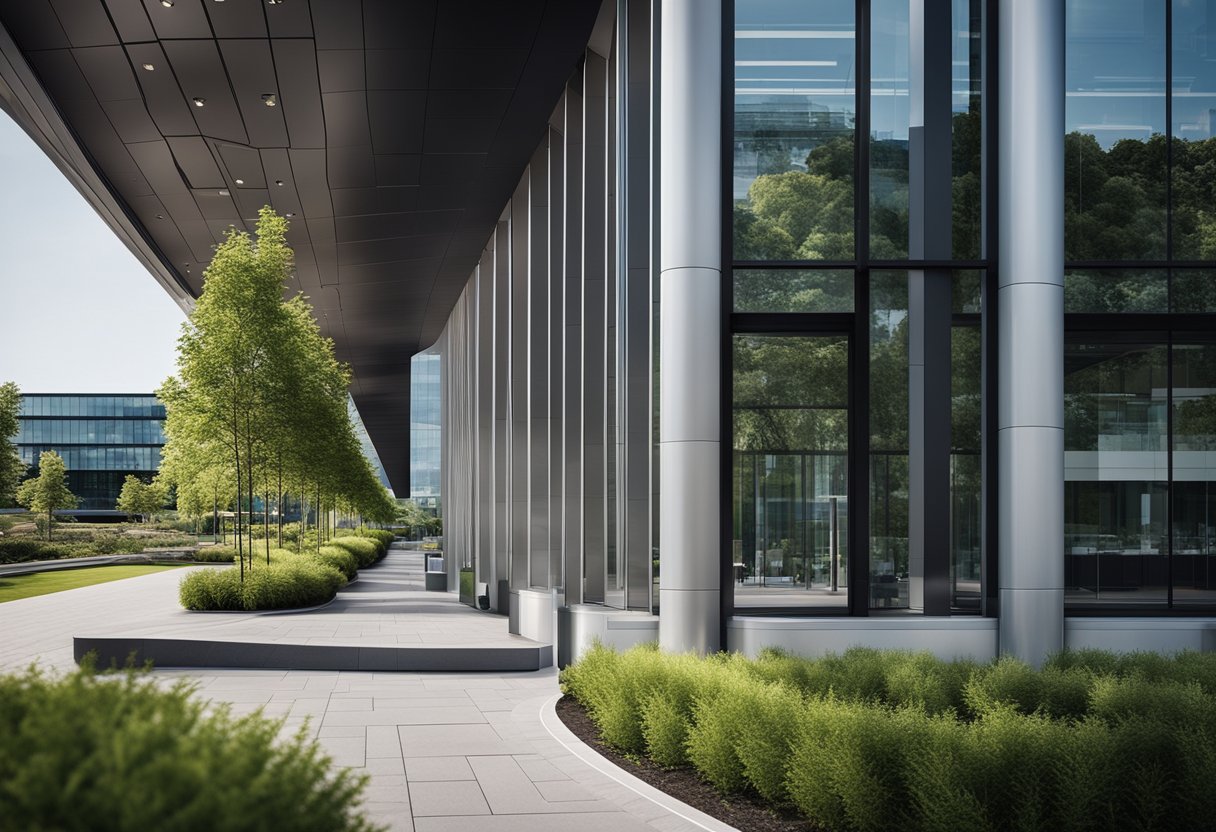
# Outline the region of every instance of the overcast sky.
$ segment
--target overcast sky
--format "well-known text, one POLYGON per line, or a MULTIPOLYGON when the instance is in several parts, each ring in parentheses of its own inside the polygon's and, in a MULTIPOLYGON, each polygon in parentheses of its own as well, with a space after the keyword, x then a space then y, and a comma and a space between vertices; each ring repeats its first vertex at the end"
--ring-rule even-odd
POLYGON ((35 144, 7 115, 0 111, 0 382, 15 380, 24 392, 151 392, 173 371, 175 344, 184 313, 35 144))

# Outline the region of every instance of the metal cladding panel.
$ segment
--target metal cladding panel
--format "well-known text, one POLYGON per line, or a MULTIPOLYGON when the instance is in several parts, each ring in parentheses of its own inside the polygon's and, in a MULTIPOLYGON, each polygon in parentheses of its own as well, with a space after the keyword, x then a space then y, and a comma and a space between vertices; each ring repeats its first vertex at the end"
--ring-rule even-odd
POLYGON ((403 492, 408 481, 408 357, 436 340, 544 131, 548 117, 581 59, 600 6, 599 0, 560 3, 461 0, 405 3, 394 0, 294 0, 284 3, 125 0, 0 0, 0 23, 16 44, 4 53, 14 67, 28 67, 49 99, 44 119, 23 119, 22 127, 36 134, 62 119, 88 161, 92 186, 127 207, 110 218, 124 238, 145 241, 184 292, 196 293, 212 247, 230 227, 247 228, 263 202, 290 216, 298 270, 287 291, 310 291, 324 327, 353 366, 355 400, 394 485, 403 492))

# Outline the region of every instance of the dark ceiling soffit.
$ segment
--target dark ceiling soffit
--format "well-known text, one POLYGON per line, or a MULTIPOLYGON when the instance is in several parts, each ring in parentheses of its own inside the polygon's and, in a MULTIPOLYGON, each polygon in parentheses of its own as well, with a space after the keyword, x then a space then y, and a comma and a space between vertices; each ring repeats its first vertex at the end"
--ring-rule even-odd
MULTIPOLYGON (((280 59, 278 46, 310 46, 283 59, 324 69, 319 90, 307 71, 299 91, 280 73, 276 91, 286 99, 310 102, 307 109, 240 107, 232 94, 248 99, 249 78, 230 78, 235 70, 225 43, 199 28, 189 43, 157 29, 132 40, 129 21, 98 14, 56 22, 48 0, 0 1, 0 18, 16 15, 28 42, 25 54, 0 25, 0 97, 3 104, 178 303, 189 310, 213 243, 229 223, 242 224, 265 202, 298 214, 292 241, 300 257, 292 288, 311 294, 323 329, 352 366, 354 399, 391 482, 406 492, 409 475, 409 356, 436 340, 477 258, 461 254, 476 236, 489 240, 494 220, 480 221, 505 206, 599 17, 604 17, 601 2, 537 3, 509 14, 514 30, 475 21, 504 14, 502 7, 477 15, 478 0, 464 0, 465 12, 452 10, 452 0, 433 6, 446 21, 446 40, 420 52, 448 67, 444 86, 423 85, 438 107, 434 122, 411 127, 404 117, 378 123, 373 100, 378 82, 367 70, 361 90, 342 91, 358 80, 357 60, 347 67, 317 40, 280 40, 314 33, 269 30, 268 49, 238 55, 235 66, 280 59), (395 239, 359 233, 359 225, 385 213, 381 202, 411 183, 414 205, 400 207, 403 223, 439 220, 444 209, 463 210, 465 218, 428 229, 408 227, 395 239), (497 126, 450 120, 461 94, 502 109, 497 126), (167 67, 168 92, 145 87, 148 79, 126 63, 140 49, 155 49, 150 62, 167 67), (205 92, 210 110, 191 108, 187 96, 225 72, 231 80, 205 92), (365 272, 376 263, 388 280, 342 284, 338 271, 365 272), (337 195, 374 197, 378 204, 335 210, 337 195), (446 153, 455 141, 472 141, 468 157, 433 155, 432 142, 446 153), (471 20, 474 49, 463 49, 463 20, 471 20), (286 170, 287 189, 266 188, 277 177, 270 168, 286 170), (175 261, 192 260, 200 274, 182 274, 175 261), (286 131, 305 137, 301 146, 273 147, 289 141, 286 131), (385 308, 410 309, 413 315, 385 316, 385 308), (407 152, 432 151, 428 165, 407 152), (435 53, 462 53, 458 65, 435 53), (83 77, 69 54, 91 67, 83 77), (212 187, 216 164, 226 187, 212 187), (66 98, 53 101, 44 81, 66 98), (235 164, 266 179, 233 172, 235 164), (113 122, 117 145, 103 129, 113 122), (143 107, 130 108, 132 96, 143 99, 143 107), (514 55, 512 67, 493 64, 514 55), (485 55, 489 63, 479 66, 470 59, 485 55), (249 184, 234 188, 237 175, 249 184)), ((342 13, 359 24, 347 32, 351 44, 323 43, 363 52, 366 66, 372 48, 397 45, 364 41, 361 15, 342 13)), ((295 10, 312 8, 312 24, 334 16, 336 5, 321 0, 294 4, 295 10)), ((214 9, 186 0, 176 5, 202 19, 214 9)), ((349 4, 365 15, 389 7, 349 4)), ((107 7, 144 10, 127 0, 107 7)), ((160 27, 160 6, 146 5, 160 27)))
POLYGON ((187 313, 192 308, 194 296, 175 270, 165 260, 159 248, 129 211, 129 206, 122 200, 48 95, 4 26, 0 21, 0 106, 34 141, 179 306, 187 313))

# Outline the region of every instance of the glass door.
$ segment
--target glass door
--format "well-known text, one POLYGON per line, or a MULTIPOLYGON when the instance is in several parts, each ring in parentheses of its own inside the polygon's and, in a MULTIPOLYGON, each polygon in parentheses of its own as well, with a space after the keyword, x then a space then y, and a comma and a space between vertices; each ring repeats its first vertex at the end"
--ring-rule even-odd
POLYGON ((735 608, 848 608, 848 531, 849 339, 845 334, 735 334, 733 340, 733 523, 732 564, 735 608))

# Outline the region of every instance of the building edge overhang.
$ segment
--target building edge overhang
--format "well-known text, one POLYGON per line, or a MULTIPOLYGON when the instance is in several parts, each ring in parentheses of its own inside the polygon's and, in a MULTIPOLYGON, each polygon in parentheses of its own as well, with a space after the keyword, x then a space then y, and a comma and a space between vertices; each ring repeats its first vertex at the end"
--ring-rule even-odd
POLYGON ((147 238, 140 224, 132 218, 125 203, 115 192, 60 113, 5 27, 0 23, 0 106, 33 140, 137 259, 150 273, 184 312, 189 313, 193 308, 195 297, 181 276, 168 264, 155 244, 147 238))

